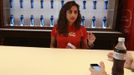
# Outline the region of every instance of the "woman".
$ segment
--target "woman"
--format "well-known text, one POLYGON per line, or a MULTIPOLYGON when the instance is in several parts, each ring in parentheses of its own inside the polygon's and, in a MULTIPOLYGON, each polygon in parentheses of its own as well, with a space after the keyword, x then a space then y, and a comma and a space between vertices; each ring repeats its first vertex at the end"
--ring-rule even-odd
POLYGON ((68 2, 61 8, 58 21, 57 23, 52 30, 51 35, 51 41, 50 46, 51 48, 55 47, 60 48, 88 48, 92 46, 94 41, 95 41, 95 37, 91 32, 89 36, 88 34, 85 27, 84 27, 80 25, 81 21, 81 16, 79 8, 79 5, 74 1, 70 1, 68 2), (88 43, 87 41, 88 38, 88 43))

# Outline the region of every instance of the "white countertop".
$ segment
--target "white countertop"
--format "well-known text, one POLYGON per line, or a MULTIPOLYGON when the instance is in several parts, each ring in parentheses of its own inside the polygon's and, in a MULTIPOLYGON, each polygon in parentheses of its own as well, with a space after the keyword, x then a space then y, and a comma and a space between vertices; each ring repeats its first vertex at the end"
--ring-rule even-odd
MULTIPOLYGON (((65 49, 45 48, 27 47, 8 46, 7 46, 0 46, 0 75, 90 75, 90 73, 89 68, 91 63, 99 63, 100 61, 104 61, 106 67, 106 71, 111 75, 112 62, 110 61, 108 61, 107 54, 110 50, 84 50, 76 49, 78 50, 72 49, 65 49)), ((125 69, 125 74, 123 75, 134 75, 134 72, 132 72, 129 70, 125 69)), ((134 53, 133 51, 132 53, 134 53)))

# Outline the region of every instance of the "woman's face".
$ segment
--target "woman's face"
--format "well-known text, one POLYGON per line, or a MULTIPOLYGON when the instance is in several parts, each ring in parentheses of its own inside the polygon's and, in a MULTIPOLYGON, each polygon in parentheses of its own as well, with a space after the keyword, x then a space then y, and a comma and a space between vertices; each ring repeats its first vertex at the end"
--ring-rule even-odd
POLYGON ((76 20, 78 16, 78 8, 76 6, 72 6, 71 9, 67 10, 66 15, 67 19, 69 24, 72 25, 76 20))

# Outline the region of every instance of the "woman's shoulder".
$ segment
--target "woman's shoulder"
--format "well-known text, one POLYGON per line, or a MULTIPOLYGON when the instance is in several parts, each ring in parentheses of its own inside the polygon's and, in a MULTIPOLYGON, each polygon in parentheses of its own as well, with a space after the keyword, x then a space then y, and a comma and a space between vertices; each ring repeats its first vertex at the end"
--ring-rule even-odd
POLYGON ((51 35, 55 37, 56 37, 57 33, 57 25, 54 25, 53 29, 52 27, 51 35))
POLYGON ((53 28, 57 28, 58 26, 56 23, 53 28))
POLYGON ((52 29, 53 30, 57 30, 57 25, 55 24, 52 29))
POLYGON ((85 26, 81 26, 80 29, 82 30, 86 30, 85 26))
POLYGON ((53 29, 52 27, 52 31, 56 32, 57 30, 57 25, 54 25, 53 29))

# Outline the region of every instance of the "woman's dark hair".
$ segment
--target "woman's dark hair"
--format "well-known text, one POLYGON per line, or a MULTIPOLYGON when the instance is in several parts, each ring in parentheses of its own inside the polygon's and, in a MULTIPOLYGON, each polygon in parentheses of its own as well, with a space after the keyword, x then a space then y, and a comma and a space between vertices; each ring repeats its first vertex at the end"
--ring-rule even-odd
POLYGON ((57 27, 58 34, 60 34, 67 35, 68 33, 68 29, 67 31, 68 25, 68 20, 67 22, 66 12, 71 9, 72 6, 76 6, 78 10, 78 16, 75 22, 74 21, 74 25, 76 29, 76 30, 80 29, 81 24, 80 26, 81 20, 81 16, 79 8, 79 5, 74 1, 70 1, 66 3, 65 3, 63 7, 61 9, 59 15, 57 27))

